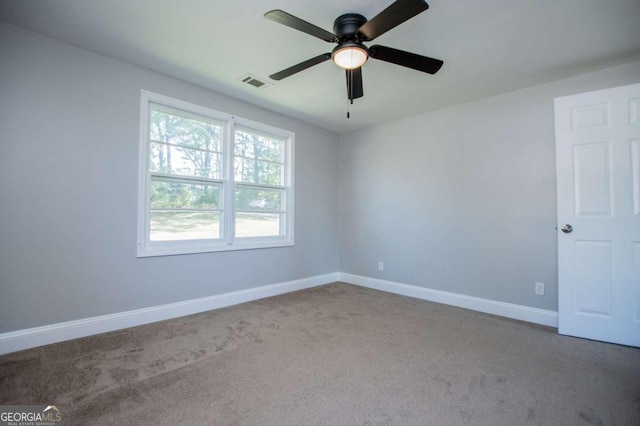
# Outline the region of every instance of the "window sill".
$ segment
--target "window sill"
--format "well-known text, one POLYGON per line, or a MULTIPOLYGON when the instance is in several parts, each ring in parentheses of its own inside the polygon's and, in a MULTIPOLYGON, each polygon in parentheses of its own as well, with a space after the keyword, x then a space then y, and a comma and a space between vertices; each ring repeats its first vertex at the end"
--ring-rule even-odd
POLYGON ((150 247, 138 246, 137 258, 182 255, 233 251, 272 248, 287 247, 295 245, 293 240, 265 240, 256 238, 244 241, 237 240, 231 245, 225 243, 202 245, 195 246, 191 244, 182 243, 169 245, 160 244, 150 247))

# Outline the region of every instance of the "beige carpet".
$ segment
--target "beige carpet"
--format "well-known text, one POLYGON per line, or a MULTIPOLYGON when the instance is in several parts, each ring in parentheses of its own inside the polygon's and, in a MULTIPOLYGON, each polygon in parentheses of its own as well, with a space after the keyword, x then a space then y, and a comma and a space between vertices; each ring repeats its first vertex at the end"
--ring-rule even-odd
POLYGON ((17 353, 0 357, 0 404, 57 404, 67 424, 90 425, 193 425, 204 424, 227 425, 517 425, 521 424, 564 425, 595 424, 640 425, 640 350, 557 335, 553 329, 339 283, 205 313, 17 353))

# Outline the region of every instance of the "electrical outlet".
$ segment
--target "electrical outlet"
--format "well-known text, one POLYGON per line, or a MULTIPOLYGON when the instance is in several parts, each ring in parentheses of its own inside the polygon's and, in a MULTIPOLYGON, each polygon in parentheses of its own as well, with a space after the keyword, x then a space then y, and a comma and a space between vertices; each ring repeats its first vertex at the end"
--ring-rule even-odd
POLYGON ((543 296, 544 294, 544 290, 545 284, 540 282, 536 282, 535 285, 535 294, 538 295, 543 296))
POLYGON ((382 261, 378 261, 378 270, 380 271, 384 271, 384 263, 382 261))

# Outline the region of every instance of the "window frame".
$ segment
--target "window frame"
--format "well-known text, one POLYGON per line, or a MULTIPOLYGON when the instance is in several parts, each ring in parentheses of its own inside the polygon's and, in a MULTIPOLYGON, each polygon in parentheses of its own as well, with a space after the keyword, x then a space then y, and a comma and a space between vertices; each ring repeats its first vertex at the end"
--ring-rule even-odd
MULTIPOLYGON (((138 176, 137 257, 145 257, 190 254, 294 246, 294 212, 295 134, 292 132, 155 93, 141 90, 138 176), (171 180, 216 183, 220 185, 220 238, 214 239, 155 241, 150 241, 151 195, 151 178, 154 172, 150 172, 150 113, 152 104, 160 105, 160 110, 171 113, 172 109, 186 117, 205 121, 209 120, 223 126, 222 160, 222 171, 219 179, 202 178, 183 176, 167 177, 171 180), (283 168, 283 185, 267 185, 236 182, 234 173, 235 145, 235 127, 283 139, 284 143, 283 168), (235 222, 236 218, 235 197, 237 186, 275 188, 282 189, 285 199, 280 217, 280 236, 247 237, 235 237, 235 222)), ((154 173, 165 177, 165 173, 154 173)))

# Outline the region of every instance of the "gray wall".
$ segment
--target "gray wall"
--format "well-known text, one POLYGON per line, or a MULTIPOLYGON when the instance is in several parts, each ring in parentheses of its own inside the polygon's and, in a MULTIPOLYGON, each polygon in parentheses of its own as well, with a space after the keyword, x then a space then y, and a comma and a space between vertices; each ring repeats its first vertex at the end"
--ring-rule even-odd
POLYGON ((180 81, 4 24, 0 24, 0 333, 9 331, 180 301, 338 271, 338 170, 339 141, 335 134, 180 81), (136 259, 137 175, 140 89, 148 90, 296 132, 296 247, 136 259))
POLYGON ((557 269, 555 155, 553 97, 633 83, 640 81, 640 61, 542 86, 527 89, 392 122, 341 137, 340 270, 344 272, 545 309, 557 310, 557 269), (546 283, 546 295, 542 297, 533 295, 536 280, 546 283), (377 261, 384 261, 385 271, 377 271, 377 261))

